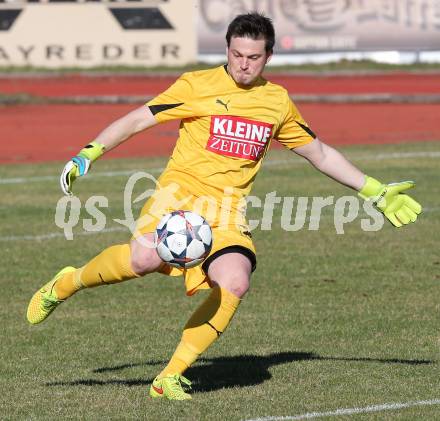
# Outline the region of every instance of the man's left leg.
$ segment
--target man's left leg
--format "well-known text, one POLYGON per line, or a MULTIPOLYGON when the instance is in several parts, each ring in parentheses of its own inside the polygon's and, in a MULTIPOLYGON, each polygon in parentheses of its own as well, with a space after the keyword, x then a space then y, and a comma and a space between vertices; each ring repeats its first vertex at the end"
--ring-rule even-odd
POLYGON ((181 341, 167 366, 155 379, 150 390, 150 397, 165 397, 178 400, 191 399, 190 395, 184 392, 181 384, 190 383, 181 375, 227 328, 243 297, 249 289, 250 277, 252 270, 252 264, 248 257, 241 253, 233 252, 220 255, 209 264, 208 275, 214 286, 209 295, 191 317, 185 326, 181 341))

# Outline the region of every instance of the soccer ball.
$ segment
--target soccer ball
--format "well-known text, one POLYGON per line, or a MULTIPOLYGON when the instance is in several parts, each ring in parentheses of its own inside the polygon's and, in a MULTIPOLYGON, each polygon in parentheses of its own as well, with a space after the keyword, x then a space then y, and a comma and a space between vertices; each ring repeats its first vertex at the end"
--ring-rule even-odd
POLYGON ((171 266, 186 269, 199 265, 208 255, 212 247, 212 232, 210 226, 203 217, 191 211, 177 210, 165 215, 157 225, 155 233, 155 243, 158 254, 161 259, 171 266))

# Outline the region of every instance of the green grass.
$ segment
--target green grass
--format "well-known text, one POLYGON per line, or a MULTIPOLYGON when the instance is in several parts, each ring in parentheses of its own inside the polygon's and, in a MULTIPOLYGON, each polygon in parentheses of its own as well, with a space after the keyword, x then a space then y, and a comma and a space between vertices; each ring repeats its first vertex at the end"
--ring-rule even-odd
MULTIPOLYGON (((428 63, 394 64, 377 62, 370 60, 349 60, 343 59, 339 61, 319 64, 308 63, 293 65, 269 65, 266 70, 267 73, 294 73, 311 72, 315 73, 330 72, 347 72, 378 71, 382 72, 405 71, 440 71, 440 63, 428 63)), ((85 69, 77 67, 67 68, 54 68, 23 66, 0 66, 0 75, 4 75, 20 73, 35 73, 60 74, 79 73, 83 74, 106 73, 112 74, 133 73, 151 74, 164 73, 176 73, 180 74, 185 71, 199 70, 212 67, 212 64, 200 62, 183 66, 156 66, 152 67, 138 66, 98 66, 85 69)))
MULTIPOLYGON (((183 403, 152 401, 146 397, 150 382, 166 363, 178 341, 185 321, 206 293, 187 299, 181 279, 154 275, 122 284, 82 291, 67 301, 42 326, 29 326, 25 320, 26 305, 35 290, 65 264, 81 265, 107 245, 128 240, 128 232, 110 232, 85 236, 76 228, 73 242, 60 237, 29 240, 22 236, 63 233, 54 223, 55 206, 60 196, 57 177, 62 163, 1 167, 0 183, 1 305, 0 418, 10 420, 86 419, 91 420, 239 420, 269 416, 282 416, 390 403, 439 399, 439 277, 440 187, 438 181, 438 157, 427 156, 431 152, 440 153, 440 142, 341 149, 366 172, 384 181, 417 180, 417 187, 411 194, 427 208, 416 224, 398 230, 386 224, 380 232, 362 232, 359 218, 345 226, 345 235, 336 235, 331 207, 324 209, 319 231, 286 232, 280 228, 280 206, 276 207, 271 231, 254 230, 259 266, 252 279, 252 287, 228 331, 186 374, 194 383, 194 400, 183 403), (4 179, 53 175, 53 179, 4 185, 4 179), (399 159, 375 156, 397 152, 424 153, 399 159)), ((252 192, 261 198, 276 189, 278 196, 344 196, 352 193, 316 172, 303 161, 286 152, 272 150, 252 192)), ((104 160, 94 167, 92 174, 74 186, 83 204, 93 194, 108 196, 110 207, 104 210, 110 228, 116 226, 112 218, 123 218, 122 191, 128 176, 102 177, 100 171, 159 168, 165 163, 163 159, 104 160)), ((356 415, 356 419, 430 420, 439 418, 440 406, 435 405, 356 415)), ((261 217, 261 209, 250 209, 250 219, 261 217)))

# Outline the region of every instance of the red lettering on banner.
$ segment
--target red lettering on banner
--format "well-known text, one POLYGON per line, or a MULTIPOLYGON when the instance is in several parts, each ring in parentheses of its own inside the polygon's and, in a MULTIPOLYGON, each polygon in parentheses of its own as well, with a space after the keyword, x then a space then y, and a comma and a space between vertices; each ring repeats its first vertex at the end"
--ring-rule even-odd
POLYGON ((206 149, 215 153, 222 155, 241 158, 255 161, 259 160, 272 136, 273 124, 244 118, 235 116, 229 116, 215 115, 211 117, 210 134, 206 147, 206 149))

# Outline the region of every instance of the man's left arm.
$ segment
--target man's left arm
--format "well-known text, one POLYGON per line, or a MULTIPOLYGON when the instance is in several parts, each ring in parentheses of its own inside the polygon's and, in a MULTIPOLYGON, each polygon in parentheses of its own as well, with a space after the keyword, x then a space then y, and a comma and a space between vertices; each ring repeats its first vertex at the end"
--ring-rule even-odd
POLYGON ((409 196, 403 192, 415 186, 415 182, 407 181, 397 183, 385 184, 373 178, 366 175, 350 162, 339 152, 335 149, 315 138, 313 141, 305 145, 293 149, 295 153, 305 158, 316 168, 321 172, 342 184, 352 188, 358 191, 359 196, 366 200, 372 201, 376 208, 381 211, 394 226, 399 227, 416 221, 417 215, 421 213, 422 209, 421 205, 409 196))

